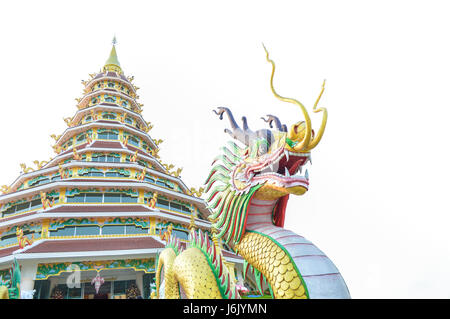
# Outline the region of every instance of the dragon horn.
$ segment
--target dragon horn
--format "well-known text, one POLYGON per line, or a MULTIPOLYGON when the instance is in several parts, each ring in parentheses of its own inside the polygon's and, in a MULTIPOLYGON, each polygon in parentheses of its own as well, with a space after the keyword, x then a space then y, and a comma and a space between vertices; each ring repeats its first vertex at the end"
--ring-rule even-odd
POLYGON ((248 129, 247 121, 245 117, 243 117, 243 124, 244 130, 240 128, 236 122, 232 113, 228 108, 224 107, 218 107, 218 110, 212 110, 215 114, 219 115, 219 119, 222 120, 225 113, 227 115, 231 126, 231 130, 225 128, 225 132, 234 138, 238 140, 247 146, 249 146, 251 140, 255 138, 255 133, 248 129))
POLYGON ((273 60, 269 59, 269 53, 263 43, 263 47, 266 53, 266 58, 268 62, 272 64, 272 72, 270 80, 270 84, 272 92, 279 100, 297 105, 299 106, 303 114, 305 121, 298 124, 294 124, 291 128, 291 130, 289 133, 289 138, 297 142, 297 144, 292 148, 296 151, 306 151, 309 145, 311 138, 311 122, 310 118, 306 109, 302 103, 295 99, 283 97, 278 94, 275 90, 273 84, 273 80, 275 69, 275 64, 273 60), (304 134, 301 134, 303 130, 297 130, 304 123, 305 128, 304 128, 304 134), (299 140, 302 136, 303 135, 303 139, 299 140))
POLYGON ((283 132, 284 130, 284 126, 281 122, 277 116, 272 115, 268 114, 266 119, 263 117, 261 117, 265 122, 269 124, 270 128, 273 128, 273 123, 275 123, 276 129, 283 132))
POLYGON ((244 131, 248 131, 249 130, 248 121, 247 123, 247 119, 244 115, 242 118, 243 125, 242 123, 243 129, 244 131))
POLYGON ((313 112, 317 113, 319 112, 323 112, 322 122, 318 132, 316 136, 314 137, 312 142, 308 145, 307 150, 310 150, 317 146, 317 145, 320 141, 324 133, 327 121, 328 116, 328 112, 326 108, 320 107, 322 108, 317 109, 317 106, 324 91, 325 87, 325 79, 323 82, 321 91, 315 103, 313 108, 313 112))

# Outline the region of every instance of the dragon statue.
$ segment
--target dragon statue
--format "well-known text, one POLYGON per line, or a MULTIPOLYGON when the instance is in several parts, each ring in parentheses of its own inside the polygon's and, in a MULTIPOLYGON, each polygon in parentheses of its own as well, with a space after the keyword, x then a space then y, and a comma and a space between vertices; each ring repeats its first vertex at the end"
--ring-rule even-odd
POLYGON ((136 162, 137 160, 138 151, 134 151, 136 152, 132 155, 134 156, 131 156, 130 161, 131 162, 136 162))
MULTIPOLYGON (((299 106, 304 120, 293 124, 289 130, 276 116, 270 115, 264 120, 269 123, 271 129, 250 130, 246 118, 242 117, 243 125, 239 128, 229 108, 221 107, 214 111, 222 119, 226 115, 232 127, 224 130, 236 141, 231 141, 222 149, 223 153, 213 161, 211 171, 205 183, 208 206, 212 212, 209 218, 212 224, 213 241, 222 240, 235 252, 244 258, 244 277, 249 273, 254 274, 256 284, 260 292, 268 288, 273 298, 289 299, 324 298, 351 298, 348 289, 339 271, 329 258, 311 242, 284 227, 285 215, 289 195, 304 195, 309 189, 309 176, 305 166, 311 161, 311 150, 317 146, 325 131, 328 114, 326 108, 316 108, 323 93, 325 81, 313 108, 314 113, 322 112, 322 122, 316 135, 312 128, 310 116, 303 104, 294 99, 280 96, 275 90, 273 84, 275 65, 265 48, 267 61, 273 65, 270 83, 272 92, 279 100, 299 106)), ((170 239, 158 259, 155 298, 240 298, 239 293, 224 264, 221 252, 207 237, 191 229, 190 239, 191 245, 182 252, 176 239, 170 239)))
POLYGON ((144 167, 141 173, 139 173, 137 172, 135 176, 138 181, 143 181, 145 177, 147 168, 145 167, 144 167))
POLYGON ((42 161, 36 160, 32 162, 36 165, 36 166, 38 170, 43 168, 44 165, 48 164, 48 161, 42 161))
POLYGON ((152 197, 152 198, 147 199, 146 204, 147 202, 147 204, 150 208, 155 209, 157 201, 158 195, 158 194, 159 193, 155 192, 152 197))
POLYGON ((177 170, 170 172, 168 173, 171 175, 178 178, 178 176, 179 178, 181 173, 183 169, 184 168, 177 168, 177 170))
POLYGON ((23 173, 28 173, 32 171, 34 171, 34 169, 30 167, 27 167, 25 163, 21 163, 20 166, 21 168, 23 173))
POLYGON ((54 206, 55 202, 54 197, 51 202, 49 198, 48 198, 46 193, 42 192, 40 192, 40 197, 42 205, 44 210, 48 208, 50 208, 54 206))
POLYGON ((92 110, 91 110, 90 114, 92 118, 93 121, 98 120, 98 114, 96 113, 92 110))
POLYGON ((0 191, 4 194, 6 194, 10 192, 11 191, 11 187, 6 185, 2 185, 0 189, 0 191))
POLYGON ((125 117, 126 119, 127 115, 126 113, 120 113, 117 118, 121 123, 124 123, 125 121, 125 117))
POLYGON ((2 279, 2 283, 0 286, 0 299, 20 299, 21 295, 20 287, 21 277, 20 267, 16 259, 15 258, 10 273, 10 275, 11 279, 5 282, 4 283, 2 279))
POLYGON ((57 135, 53 134, 49 136, 55 140, 56 143, 58 141, 61 136, 62 135, 57 135))
POLYGON ((59 167, 58 171, 60 175, 61 179, 65 179, 69 177, 69 176, 68 172, 63 169, 65 168, 63 168, 61 163, 59 163, 58 166, 59 167))
POLYGON ((160 238, 160 239, 164 241, 168 241, 171 236, 173 228, 173 226, 174 225, 170 224, 167 229, 166 231, 162 232, 161 231, 160 238))
POLYGON ((78 153, 76 148, 74 146, 73 151, 73 159, 76 161, 80 161, 82 160, 82 156, 78 153))
POLYGON ((19 246, 19 249, 25 248, 27 246, 32 244, 34 239, 34 233, 33 235, 33 239, 30 240, 30 239, 25 236, 23 230, 19 227, 17 227, 16 232, 16 234, 19 246))
POLYGON ((201 187, 197 190, 196 188, 192 187, 189 190, 189 194, 193 196, 201 197, 204 191, 204 189, 205 188, 201 187))

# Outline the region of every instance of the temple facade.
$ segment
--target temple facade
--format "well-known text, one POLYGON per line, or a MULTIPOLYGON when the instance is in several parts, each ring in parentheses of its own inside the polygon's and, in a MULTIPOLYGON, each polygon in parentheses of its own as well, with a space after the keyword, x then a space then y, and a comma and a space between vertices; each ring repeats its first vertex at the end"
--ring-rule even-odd
MULTIPOLYGON (((114 41, 111 52, 103 68, 97 73, 90 74, 90 79, 82 82, 84 86, 83 96, 77 100, 77 109, 73 117, 65 118, 68 128, 58 136, 52 135, 55 140, 53 148, 56 155, 48 161, 35 161, 33 168, 21 163, 22 170, 20 176, 9 186, 3 186, 0 198, 0 273, 1 280, 7 280, 14 260, 20 265, 20 281, 21 295, 39 299, 50 298, 104 298, 115 299, 143 297, 149 299, 154 279, 158 254, 165 246, 166 232, 176 236, 183 243, 187 243, 190 228, 194 227, 210 234, 210 223, 207 218, 210 212, 201 197, 201 191, 186 186, 180 178, 181 169, 162 163, 158 153, 161 140, 155 140, 149 135, 152 125, 141 116, 143 106, 138 100, 137 88, 133 83, 133 77, 125 77, 117 56, 114 41)), ((235 280, 242 280, 243 259, 222 246, 222 251, 235 280)))

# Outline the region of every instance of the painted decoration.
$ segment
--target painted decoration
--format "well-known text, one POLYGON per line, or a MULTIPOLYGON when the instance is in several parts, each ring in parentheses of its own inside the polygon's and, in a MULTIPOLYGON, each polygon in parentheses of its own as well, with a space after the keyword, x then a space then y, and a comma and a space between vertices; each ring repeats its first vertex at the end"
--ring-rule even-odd
POLYGON ((96 293, 97 295, 98 293, 100 288, 104 283, 105 282, 104 278, 99 275, 99 273, 97 273, 97 274, 91 281, 91 285, 95 285, 94 286, 96 293))
POLYGON ((38 264, 36 276, 36 280, 42 280, 47 279, 51 276, 55 276, 59 275, 63 272, 66 272, 70 265, 74 265, 78 266, 81 271, 97 270, 100 264, 102 269, 133 269, 137 271, 143 271, 146 273, 153 273, 155 270, 155 262, 154 258, 148 258, 146 259, 128 259, 124 260, 92 261, 84 261, 69 263, 71 262, 55 263, 48 263, 38 264))

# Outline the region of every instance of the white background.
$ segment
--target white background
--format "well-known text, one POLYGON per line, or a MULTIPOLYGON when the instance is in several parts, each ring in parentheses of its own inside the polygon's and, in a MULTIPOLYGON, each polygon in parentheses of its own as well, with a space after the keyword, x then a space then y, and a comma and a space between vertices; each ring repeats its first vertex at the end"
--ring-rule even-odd
MULTIPOLYGON (((264 42, 277 66, 274 85, 281 95, 299 99, 311 110, 324 78, 328 83, 320 105, 328 108, 329 120, 323 140, 313 152, 313 164, 310 174, 311 188, 305 196, 290 198, 285 227, 310 239, 334 261, 344 277, 353 298, 450 298, 450 268, 448 184, 449 176, 448 120, 449 116, 450 30, 449 7, 445 1, 193 1, 54 1, 13 1, 0 4, 0 81, 1 103, 0 129, 1 139, 0 184, 10 184, 18 177, 21 162, 31 166, 34 159, 46 160, 54 156, 50 134, 61 134, 66 127, 62 117, 74 116, 77 97, 81 97, 82 87, 80 81, 101 68, 109 55, 112 37, 116 33, 118 56, 126 75, 134 75, 144 109, 143 116, 155 125, 150 135, 164 140, 160 154, 164 163, 171 163, 184 168, 182 178, 189 188, 201 186, 209 171, 211 161, 228 138, 223 129, 229 124, 217 118, 212 109, 218 106, 229 106, 237 119, 246 114, 251 128, 258 129, 267 126, 259 117, 273 113, 289 126, 301 119, 299 108, 274 98, 269 88, 270 64, 266 61, 261 42, 264 42)), ((322 116, 312 113, 313 125, 318 128, 322 116)))

